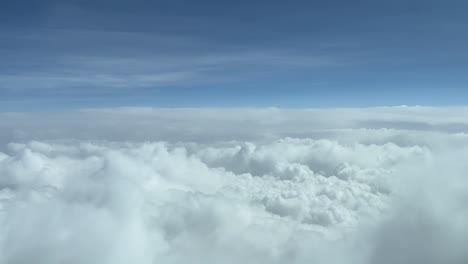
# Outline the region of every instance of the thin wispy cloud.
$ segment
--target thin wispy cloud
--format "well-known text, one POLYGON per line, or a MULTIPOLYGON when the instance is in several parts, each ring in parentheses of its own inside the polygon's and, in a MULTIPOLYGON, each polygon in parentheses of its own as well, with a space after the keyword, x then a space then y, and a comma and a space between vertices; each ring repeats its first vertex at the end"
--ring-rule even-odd
POLYGON ((201 43, 196 40, 171 36, 157 36, 140 33, 114 32, 101 31, 97 32, 52 31, 48 30, 42 35, 21 35, 20 37, 32 42, 42 42, 46 44, 57 45, 53 42, 65 42, 67 49, 55 51, 47 49, 45 53, 35 52, 29 54, 32 58, 43 62, 32 67, 20 62, 6 62, 6 65, 11 64, 19 69, 0 76, 0 86, 2 90, 19 91, 31 90, 37 92, 43 89, 63 91, 79 88, 81 92, 101 90, 105 92, 114 89, 163 88, 169 86, 186 86, 192 84, 214 83, 221 84, 232 81, 255 79, 264 74, 279 74, 283 71, 313 71, 319 69, 343 66, 347 63, 344 59, 325 54, 315 53, 302 54, 295 50, 290 50, 286 48, 269 50, 259 47, 242 47, 220 48, 210 51, 215 44, 211 43, 201 43), (92 42, 99 42, 95 50, 81 51, 81 46, 74 46, 74 38, 86 39, 92 42), (130 39, 132 43, 142 43, 147 49, 142 53, 135 47, 130 48, 124 43, 113 45, 117 42, 130 39), (74 56, 69 55, 69 50, 78 50, 74 56), (70 35, 72 39, 62 40, 70 35), (112 50, 109 54, 108 49, 112 50))

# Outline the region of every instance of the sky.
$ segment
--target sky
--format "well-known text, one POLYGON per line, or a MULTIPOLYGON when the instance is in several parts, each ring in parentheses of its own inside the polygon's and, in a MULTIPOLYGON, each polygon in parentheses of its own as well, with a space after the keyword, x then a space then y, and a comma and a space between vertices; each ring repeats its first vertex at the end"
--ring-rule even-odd
POLYGON ((363 1, 332 0, 328 1, 224 1, 148 0, 125 1, 121 0, 75 1, 42 0, 16 1, 2 0, 0 11, 0 111, 36 111, 129 106, 158 107, 274 107, 297 108, 352 107, 406 105, 466 105, 468 96, 468 16, 468 2, 460 0, 438 1, 363 1))

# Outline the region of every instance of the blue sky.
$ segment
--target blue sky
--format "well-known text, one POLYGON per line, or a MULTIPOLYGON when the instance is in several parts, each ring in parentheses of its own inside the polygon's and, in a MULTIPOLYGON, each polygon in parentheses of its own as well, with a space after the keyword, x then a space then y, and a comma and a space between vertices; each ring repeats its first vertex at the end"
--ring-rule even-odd
POLYGON ((148 1, 97 0, 91 1, 38 0, 20 1, 2 0, 0 11, 0 111, 22 111, 98 107, 133 106, 178 107, 236 107, 240 106, 315 107, 351 107, 393 105, 466 105, 468 98, 468 2, 463 0, 445 1, 378 1, 337 1, 193 1, 180 0, 148 1))

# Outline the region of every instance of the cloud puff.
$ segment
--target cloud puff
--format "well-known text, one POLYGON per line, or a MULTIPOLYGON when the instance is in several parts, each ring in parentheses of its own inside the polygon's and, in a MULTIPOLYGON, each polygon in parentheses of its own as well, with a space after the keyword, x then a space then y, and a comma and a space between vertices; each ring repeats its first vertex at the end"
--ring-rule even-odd
MULTIPOLYGON (((202 123, 188 113, 185 119, 176 110, 122 109, 67 113, 43 114, 52 118, 39 120, 45 123, 45 129, 30 129, 39 125, 30 114, 1 114, 8 120, 1 126, 24 131, 17 142, 7 144, 0 153, 0 263, 322 263, 467 263, 466 249, 468 233, 466 158, 468 147, 464 134, 435 129, 367 128, 355 127, 360 121, 374 119, 368 110, 352 110, 348 119, 327 120, 330 116, 318 118, 319 110, 292 111, 272 109, 244 110, 225 112, 225 120, 221 121, 222 114, 207 109, 202 123), (103 136, 119 124, 123 131, 104 140, 103 136), (297 127, 313 136, 288 137, 297 127), (319 126, 300 123, 309 115, 319 126), (93 124, 86 130, 75 130, 75 125, 93 124), (147 127, 142 138, 138 136, 138 129, 147 127), (152 131, 156 132, 152 141, 145 141, 152 131), (295 120, 286 120, 284 116, 296 116, 295 120), (161 120, 159 124, 147 123, 151 120, 161 120), (236 128, 238 124, 239 137, 235 140, 236 128), (271 132, 264 137, 259 135, 265 131, 271 132), (270 113, 279 114, 267 120, 270 113), (193 130, 178 131, 182 127, 193 130), (240 123, 252 125, 249 129, 240 123), (40 141, 30 140, 36 136, 40 141)), ((404 110, 398 108, 380 110, 384 120, 405 111, 447 111, 443 109, 404 110)), ((415 114, 404 118, 424 122, 425 115, 415 114)), ((434 118, 433 125, 443 126, 445 120, 434 118)))

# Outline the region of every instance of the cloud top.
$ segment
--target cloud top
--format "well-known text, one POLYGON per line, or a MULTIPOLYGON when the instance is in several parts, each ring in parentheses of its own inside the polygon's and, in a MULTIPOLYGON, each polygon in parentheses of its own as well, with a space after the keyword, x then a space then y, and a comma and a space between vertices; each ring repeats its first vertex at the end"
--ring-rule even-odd
POLYGON ((5 145, 0 155, 0 263, 240 263, 410 263, 467 263, 466 247, 468 234, 467 215, 467 184, 465 159, 468 143, 462 131, 455 133, 444 128, 450 122, 465 123, 461 114, 456 113, 449 118, 441 118, 447 109, 393 108, 342 110, 284 110, 276 109, 212 110, 165 110, 143 109, 95 110, 66 113, 2 113, 6 121, 2 125, 17 141, 5 145), (359 127, 367 120, 382 120, 378 125, 399 123, 400 119, 406 122, 422 122, 432 125, 421 128, 359 127), (104 140, 107 132, 120 127, 120 131, 104 140), (76 130, 75 126, 89 124, 89 129, 76 130), (293 137, 297 128, 303 132, 302 136, 293 137), (426 119, 427 113, 433 113, 432 120, 426 119), (201 112, 205 118, 194 118, 201 112))

